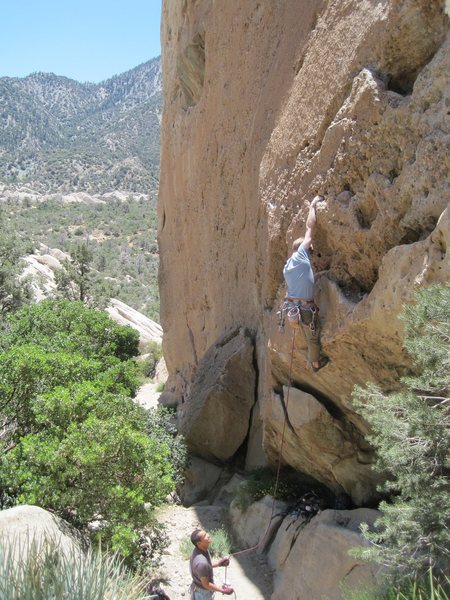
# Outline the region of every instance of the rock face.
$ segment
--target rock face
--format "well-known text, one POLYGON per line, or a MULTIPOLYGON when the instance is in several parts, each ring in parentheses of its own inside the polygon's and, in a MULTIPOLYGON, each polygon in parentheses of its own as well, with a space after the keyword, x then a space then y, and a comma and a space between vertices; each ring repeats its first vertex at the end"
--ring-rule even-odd
POLYGON ((378 511, 371 509, 341 510, 325 510, 309 519, 304 517, 284 503, 278 501, 274 503, 270 495, 252 504, 244 511, 238 507, 235 500, 230 506, 230 522, 240 549, 254 549, 257 553, 267 552, 269 564, 274 573, 274 589, 271 600, 321 600, 325 598, 329 600, 341 600, 343 589, 355 591, 360 588, 372 588, 376 586, 379 567, 371 566, 350 555, 349 550, 367 544, 360 532, 361 523, 366 523, 372 530, 375 521, 381 515, 378 511))
POLYGON ((359 528, 363 522, 371 526, 379 515, 377 511, 370 509, 358 509, 351 511, 326 510, 313 518, 310 523, 302 526, 294 517, 287 516, 281 525, 269 553, 269 561, 276 574, 272 600, 280 600, 287 598, 298 600, 320 600, 324 598, 331 600, 341 600, 343 589, 371 588, 375 586, 377 573, 376 569, 350 555, 348 551, 364 544, 359 528))
POLYGON ((333 416, 327 408, 312 395, 293 388, 283 387, 283 397, 273 394, 272 401, 268 404, 263 418, 264 426, 264 435, 263 442, 271 462, 276 463, 279 450, 279 440, 283 432, 285 415, 287 419, 282 454, 283 461, 299 471, 306 472, 338 494, 343 490, 359 504, 370 494, 373 476, 370 465, 372 457, 370 450, 361 438, 342 416, 335 411, 333 416))
MULTIPOLYGON (((227 423, 239 421, 241 432, 240 452, 247 448, 247 465, 261 464, 260 446, 269 462, 274 464, 280 448, 284 388, 290 379, 302 406, 289 408, 291 427, 282 461, 351 496, 356 505, 374 500, 376 483, 369 467, 371 453, 364 439, 368 428, 351 406, 353 385, 374 381, 386 389, 393 389, 411 361, 402 349, 403 331, 398 315, 418 287, 449 279, 450 34, 443 2, 423 0, 342 1, 282 0, 278 2, 188 0, 163 3, 162 43, 164 100, 159 218, 161 316, 164 332, 163 346, 169 374, 165 390, 182 404, 189 440, 199 455, 228 461, 240 444, 228 444, 227 423), (275 314, 285 293, 281 271, 293 239, 303 233, 310 199, 318 192, 326 198, 318 209, 314 263, 317 271, 326 271, 316 289, 323 323, 323 346, 332 363, 315 375, 307 365, 302 335, 295 336, 291 368, 292 331, 278 332, 275 314), (240 355, 239 402, 210 394, 208 402, 201 386, 205 360, 224 336, 243 326, 253 332, 254 351, 240 355), (193 440, 201 403, 207 410, 199 442, 193 440), (245 373, 256 373, 256 393, 245 373), (246 410, 233 415, 242 403, 246 410), (214 414, 213 427, 205 426, 214 414)), ((224 364, 219 380, 237 367, 224 364)))
POLYGON ((230 507, 230 523, 234 531, 238 543, 245 547, 253 547, 258 545, 257 551, 260 553, 264 551, 277 531, 284 517, 287 507, 286 503, 279 501, 274 502, 272 497, 267 496, 249 506, 247 510, 242 510, 234 500, 230 507))

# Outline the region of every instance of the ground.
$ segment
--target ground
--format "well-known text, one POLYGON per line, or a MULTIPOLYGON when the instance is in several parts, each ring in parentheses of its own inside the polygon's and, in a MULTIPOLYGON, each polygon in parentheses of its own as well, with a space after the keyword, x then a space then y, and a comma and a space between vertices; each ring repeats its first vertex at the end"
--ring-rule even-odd
POLYGON ((135 401, 146 409, 155 408, 158 406, 158 400, 161 394, 162 393, 157 391, 158 383, 151 381, 143 385, 138 389, 135 401))
MULTIPOLYGON (((195 527, 200 527, 209 531, 221 527, 224 521, 223 508, 218 506, 204 506, 198 505, 188 508, 177 506, 165 507, 158 515, 158 519, 166 524, 170 545, 164 556, 161 571, 162 580, 160 585, 172 600, 183 600, 189 598, 188 587, 191 581, 189 570, 189 561, 182 558, 180 551, 180 543, 184 538, 188 538, 195 527)), ((264 557, 254 551, 233 556, 228 569, 218 568, 214 569, 215 583, 220 584, 226 582, 232 585, 235 591, 237 600, 269 600, 272 592, 272 575, 264 557)), ((227 598, 217 592, 215 598, 227 598)), ((233 548, 234 552, 242 548, 233 548)), ((232 594, 230 598, 235 599, 232 594)))
MULTIPOLYGON (((188 590, 191 580, 189 569, 189 561, 182 558, 180 550, 180 544, 183 539, 189 539, 191 532, 197 527, 210 531, 221 527, 226 519, 226 515, 222 506, 207 506, 197 505, 187 508, 177 505, 169 505, 159 511, 157 515, 158 520, 165 524, 170 544, 164 555, 160 573, 161 582, 160 586, 172 600, 187 600, 189 596, 188 590)), ((264 556, 254 551, 250 551, 231 558, 230 566, 226 569, 217 567, 214 571, 216 584, 227 583, 233 586, 236 596, 231 594, 230 598, 238 600, 269 600, 272 593, 272 574, 264 556)), ((157 383, 147 383, 140 388, 136 397, 136 401, 146 408, 157 407, 160 394, 156 391, 157 383)), ((227 598, 217 592, 215 598, 227 598)), ((234 553, 244 548, 233 548, 234 553)))

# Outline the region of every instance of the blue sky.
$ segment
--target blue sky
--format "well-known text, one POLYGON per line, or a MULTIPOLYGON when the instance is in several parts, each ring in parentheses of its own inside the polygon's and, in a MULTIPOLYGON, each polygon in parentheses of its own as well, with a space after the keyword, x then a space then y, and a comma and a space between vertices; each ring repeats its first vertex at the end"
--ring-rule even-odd
POLYGON ((51 72, 84 82, 98 82, 128 70, 160 54, 160 28, 161 0, 6 0, 2 5, 1 15, 2 23, 0 38, 0 76, 23 77, 35 71, 51 72))

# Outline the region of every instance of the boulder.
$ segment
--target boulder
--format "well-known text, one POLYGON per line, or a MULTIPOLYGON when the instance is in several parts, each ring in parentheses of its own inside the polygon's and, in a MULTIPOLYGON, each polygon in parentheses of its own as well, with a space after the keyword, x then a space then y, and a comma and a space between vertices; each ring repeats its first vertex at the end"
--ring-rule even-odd
POLYGON ((350 511, 326 510, 316 516, 307 524, 293 516, 287 516, 279 527, 278 532, 269 552, 269 562, 275 573, 273 600, 283 600, 287 598, 294 600, 343 600, 342 590, 347 589, 372 588, 376 586, 376 577, 379 569, 349 555, 351 549, 366 544, 360 532, 360 525, 365 521, 371 528, 375 520, 380 516, 380 512, 370 509, 357 509, 350 511))
POLYGON ((252 547, 256 546, 259 553, 264 552, 266 548, 270 543, 275 535, 284 517, 287 506, 285 502, 277 500, 275 502, 271 496, 266 496, 258 501, 253 503, 246 509, 241 508, 234 499, 230 507, 230 520, 233 531, 238 542, 245 547, 252 547))
POLYGON ((222 468, 198 457, 192 455, 188 466, 184 473, 185 479, 180 494, 184 506, 188 507, 201 501, 210 496, 222 473, 222 468))
POLYGON ((244 476, 237 473, 234 473, 229 481, 222 487, 218 493, 214 498, 213 505, 220 505, 229 507, 236 494, 238 489, 242 483, 245 479, 244 476))
POLYGON ((158 362, 156 368, 155 378, 154 379, 155 383, 165 384, 167 380, 168 374, 166 364, 163 356, 158 362))
POLYGON ((160 325, 119 300, 113 298, 112 297, 106 310, 112 319, 116 322, 122 325, 128 325, 138 331, 140 340, 139 344, 141 349, 145 349, 146 343, 151 342, 161 343, 162 339, 162 329, 160 325))
POLYGON ((210 348, 200 363, 189 394, 184 403, 179 408, 179 430, 185 437, 189 450, 205 458, 211 458, 225 461, 231 458, 243 443, 249 430, 251 411, 255 401, 255 386, 256 376, 253 364, 253 341, 250 333, 245 330, 239 330, 225 336, 210 348))
POLYGON ((55 515, 37 506, 22 505, 0 511, 0 540, 2 545, 9 545, 16 560, 25 560, 31 548, 38 550, 48 543, 53 543, 62 551, 69 555, 74 552, 82 552, 85 546, 78 532, 66 522, 55 515))
POLYGON ((52 254, 40 254, 38 250, 34 254, 22 257, 26 265, 19 277, 22 278, 28 277, 32 291, 34 299, 37 302, 52 296, 56 288, 54 276, 54 271, 62 267, 60 259, 52 254))

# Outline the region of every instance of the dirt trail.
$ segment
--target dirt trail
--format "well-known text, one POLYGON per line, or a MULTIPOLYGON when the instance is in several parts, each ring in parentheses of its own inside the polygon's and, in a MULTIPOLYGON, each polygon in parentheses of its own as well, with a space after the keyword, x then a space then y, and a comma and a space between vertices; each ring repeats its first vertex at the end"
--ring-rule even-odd
MULTIPOLYGON (((179 506, 170 506, 158 512, 158 519, 166 524, 170 545, 164 556, 161 572, 163 579, 161 586, 172 600, 187 600, 189 596, 187 589, 191 580, 189 572, 189 562, 181 557, 179 546, 182 540, 189 537, 193 529, 199 527, 209 530, 219 528, 223 523, 223 509, 218 506, 198 506, 187 508, 179 506)), ((232 585, 236 593, 236 600, 270 600, 272 589, 272 575, 264 557, 253 551, 232 558, 230 565, 226 570, 227 583, 232 585)), ((225 583, 225 568, 215 568, 214 572, 216 584, 225 583)), ((234 599, 234 595, 226 596, 216 593, 215 598, 229 598, 234 599)))

